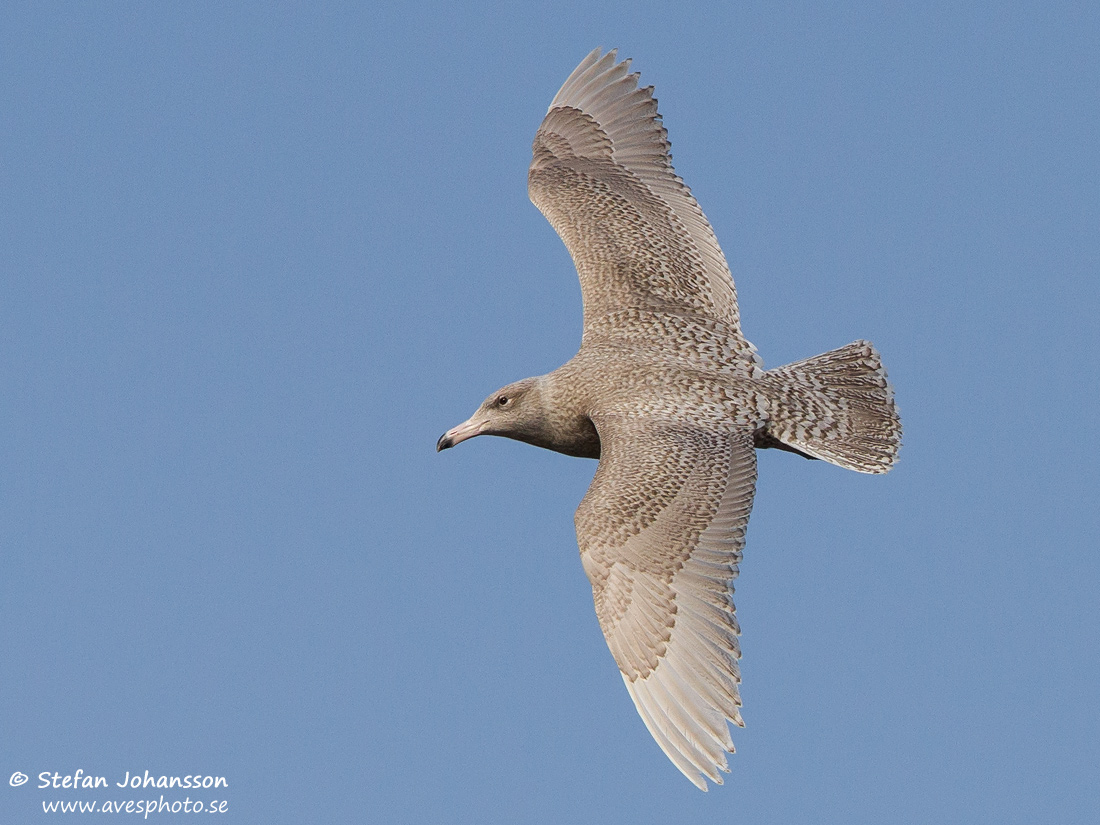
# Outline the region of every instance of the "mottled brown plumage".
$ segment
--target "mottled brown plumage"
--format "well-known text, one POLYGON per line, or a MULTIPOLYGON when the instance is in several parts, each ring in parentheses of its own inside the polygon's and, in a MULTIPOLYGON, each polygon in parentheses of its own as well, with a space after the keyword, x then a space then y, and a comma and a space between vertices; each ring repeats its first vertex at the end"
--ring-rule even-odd
POLYGON ((776 447, 866 473, 885 473, 896 461, 901 424, 876 350, 862 341, 781 368, 764 370, 754 348, 742 335, 733 279, 708 221, 671 164, 668 141, 650 88, 639 89, 628 63, 596 49, 578 66, 558 93, 536 135, 529 175, 529 195, 566 243, 580 276, 584 309, 582 344, 576 356, 556 371, 507 386, 490 396, 472 417, 440 438, 439 450, 479 434, 502 435, 575 456, 600 458, 596 475, 575 516, 582 563, 592 585, 597 617, 626 685, 647 728, 674 764, 704 791, 706 777, 719 784, 733 746, 727 722, 740 725, 739 648, 731 585, 740 561, 756 478, 755 448, 776 447))

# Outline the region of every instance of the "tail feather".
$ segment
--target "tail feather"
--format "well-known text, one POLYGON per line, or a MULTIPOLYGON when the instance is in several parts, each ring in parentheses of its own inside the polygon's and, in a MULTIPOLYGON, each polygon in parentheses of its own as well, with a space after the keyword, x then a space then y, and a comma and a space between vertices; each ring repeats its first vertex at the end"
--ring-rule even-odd
POLYGON ((772 415, 758 443, 765 447, 773 439, 793 451, 863 473, 886 473, 896 461, 901 442, 901 425, 892 390, 877 351, 868 341, 857 341, 844 347, 767 371, 763 377, 773 403, 772 415))

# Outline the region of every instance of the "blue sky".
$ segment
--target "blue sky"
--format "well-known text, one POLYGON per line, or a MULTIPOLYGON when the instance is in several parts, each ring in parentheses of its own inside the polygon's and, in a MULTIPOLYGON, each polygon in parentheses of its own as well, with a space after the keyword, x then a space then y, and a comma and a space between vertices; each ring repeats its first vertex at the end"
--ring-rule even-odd
POLYGON ((223 775, 229 822, 846 822, 1088 822, 1099 808, 1098 495, 1096 408, 1100 297, 1100 13, 1095 3, 693 4, 588 2, 461 7, 451 4, 6 4, 0 15, 0 679, 0 812, 6 821, 38 821, 43 800, 107 798, 104 794, 37 789, 38 773, 223 775), (868 337, 882 350, 906 428, 900 465, 887 477, 867 477, 772 451, 760 455, 760 481, 736 598, 743 636, 744 717, 726 786, 701 795, 668 763, 639 720, 599 633, 571 522, 596 464, 489 437, 437 456, 434 441, 500 384, 558 367, 579 345, 580 291, 565 248, 525 195, 530 142, 550 99, 576 63, 596 45, 619 48, 656 88, 677 165, 711 220, 738 283, 744 329, 770 367, 868 337))

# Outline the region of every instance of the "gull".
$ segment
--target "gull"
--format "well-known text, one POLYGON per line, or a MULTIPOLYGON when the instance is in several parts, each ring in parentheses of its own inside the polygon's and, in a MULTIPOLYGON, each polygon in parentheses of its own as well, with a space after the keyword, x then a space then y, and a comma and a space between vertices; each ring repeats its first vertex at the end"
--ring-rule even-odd
POLYGON ((640 88, 628 61, 596 48, 576 67, 554 99, 534 138, 528 193, 566 245, 579 275, 583 301, 583 333, 578 354, 556 371, 507 385, 489 396, 467 421, 447 431, 436 444, 439 451, 481 434, 503 436, 564 454, 600 460, 593 480, 574 516, 583 569, 591 583, 598 622, 635 706, 649 732, 674 765, 702 791, 729 771, 726 755, 735 751, 728 723, 741 726, 739 630, 732 597, 756 484, 756 449, 780 449, 862 473, 885 474, 896 462, 902 430, 891 387, 876 348, 864 340, 778 368, 765 369, 756 349, 742 334, 734 281, 710 224, 671 163, 670 146, 651 87, 640 88))

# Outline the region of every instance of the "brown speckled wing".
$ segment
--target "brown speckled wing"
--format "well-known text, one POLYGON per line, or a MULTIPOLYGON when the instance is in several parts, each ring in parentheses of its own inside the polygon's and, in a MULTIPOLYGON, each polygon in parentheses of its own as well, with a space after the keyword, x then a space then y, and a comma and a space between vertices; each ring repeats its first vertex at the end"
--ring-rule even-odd
POLYGON ((575 517, 583 565, 592 585, 598 619, 625 683, 647 728, 673 763, 696 785, 706 791, 704 776, 721 785, 719 770, 728 770, 725 754, 734 750, 727 722, 741 725, 738 660, 740 653, 731 582, 736 577, 753 498, 756 470, 752 433, 721 427, 709 429, 673 422, 608 417, 596 420, 602 452, 597 473, 575 517))
POLYGON ((528 184, 530 197, 560 235, 577 265, 583 295, 586 339, 607 315, 633 307, 673 316, 702 318, 747 363, 756 364, 755 350, 741 335, 736 295, 730 271, 710 225, 692 194, 672 168, 668 140, 650 87, 638 89, 638 74, 629 72, 629 60, 617 63, 614 50, 602 56, 597 48, 575 69, 552 103, 536 135, 528 184))

